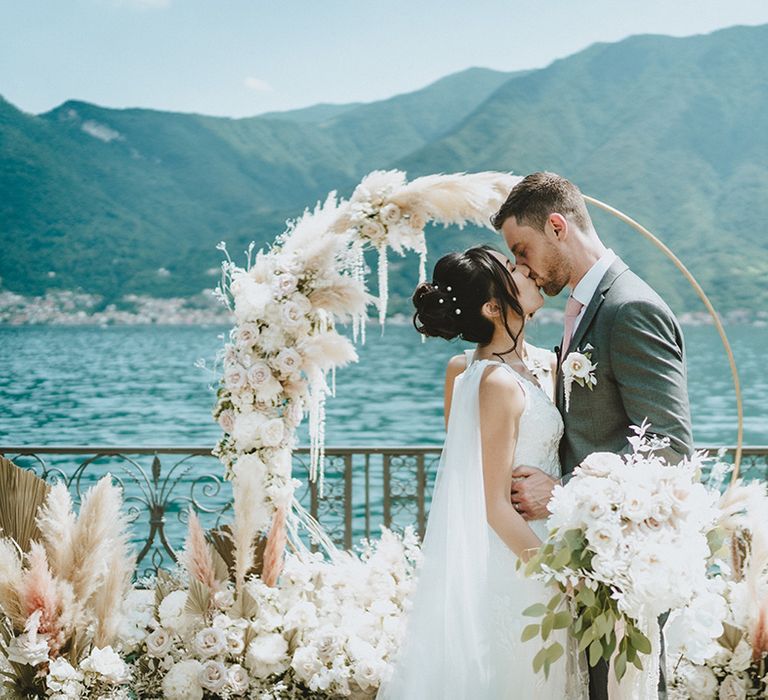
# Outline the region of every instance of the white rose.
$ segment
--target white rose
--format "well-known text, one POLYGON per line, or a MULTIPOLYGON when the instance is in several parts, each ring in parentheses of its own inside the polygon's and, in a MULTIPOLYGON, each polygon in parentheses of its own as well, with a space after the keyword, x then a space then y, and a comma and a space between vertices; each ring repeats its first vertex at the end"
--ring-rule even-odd
POLYGON ((591 370, 593 369, 590 360, 584 354, 576 352, 571 352, 566 358, 564 370, 566 374, 568 374, 577 379, 586 379, 589 375, 591 370))
POLYGON ((240 664, 235 664, 230 666, 227 673, 227 686, 231 689, 233 693, 237 695, 245 693, 248 689, 250 681, 247 671, 240 664))
POLYGON ((378 220, 371 218, 367 218, 360 224, 360 232, 363 237, 368 239, 375 243, 382 241, 386 236, 386 230, 383 224, 378 220))
POLYGON ((246 658, 246 663, 255 676, 259 678, 265 678, 270 675, 284 671, 288 664, 288 643, 280 633, 264 633, 254 638, 248 646, 246 658))
POLYGON ((244 633, 242 630, 232 629, 226 633, 227 652, 233 656, 239 656, 244 651, 245 645, 244 633))
POLYGON ((204 692, 199 682, 199 676, 202 665, 198 660, 183 660, 173 665, 164 678, 162 684, 164 697, 168 700, 202 700, 204 692))
POLYGON ((227 643, 225 634, 223 630, 217 627, 208 627, 198 632, 195 636, 193 643, 193 649, 195 653, 205 658, 216 656, 224 652, 227 647, 227 643))
POLYGON ((255 448, 259 444, 261 426, 268 420, 260 413, 252 412, 254 413, 241 413, 236 415, 232 432, 231 434, 236 446, 239 451, 244 451, 255 448))
POLYGON ((93 648, 88 656, 79 665, 82 670, 86 672, 90 672, 98 675, 112 683, 122 683, 128 681, 130 674, 130 670, 128 666, 118 654, 109 646, 101 649, 97 647, 93 648))
POLYGON ((643 522, 648 516, 648 505, 647 501, 648 493, 637 493, 629 492, 625 500, 622 504, 621 511, 622 515, 636 523, 643 522))
POLYGON ((312 677, 322 670, 323 664, 319 657, 317 649, 312 645, 298 648, 294 654, 291 664, 298 678, 306 683, 308 683, 312 677))
POLYGON ((257 341, 260 333, 259 326, 254 323, 245 323, 237 327, 236 336, 237 343, 250 350, 257 341))
POLYGON ((616 523, 609 521, 599 521, 589 526, 586 533, 589 544, 592 550, 597 554, 604 558, 615 552, 618 546, 622 536, 620 528, 616 523))
POLYGON ((281 303, 280 310, 280 317, 283 324, 286 329, 295 333, 299 332, 304 333, 308 332, 309 328, 309 323, 307 316, 311 309, 311 304, 305 296, 301 295, 293 295, 295 296, 281 303))
POLYGON ((379 215, 381 219, 385 224, 390 225, 396 224, 401 218, 402 214, 398 205, 394 203, 390 203, 381 208, 379 215))
POLYGON ((62 657, 58 657, 50 662, 46 682, 48 689, 74 698, 79 697, 82 690, 81 682, 84 677, 82 672, 74 668, 67 660, 62 657))
POLYGON ((607 477, 616 469, 623 465, 623 460, 619 455, 609 452, 595 452, 587 456, 578 467, 585 475, 597 477, 607 477))
POLYGON ((186 629, 186 622, 184 613, 187 600, 187 591, 179 590, 170 593, 163 599, 158 608, 158 614, 161 625, 169 630, 173 633, 179 633, 186 629))
POLYGON ((728 675, 721 683, 719 691, 719 700, 745 700, 747 696, 747 679, 743 677, 739 677, 734 675, 728 675))
POLYGON ((172 635, 162 627, 158 627, 146 637, 147 651, 148 655, 156 658, 160 658, 166 655, 172 647, 173 641, 172 635))
POLYGON ((274 361, 274 364, 280 374, 285 377, 293 377, 298 373, 302 363, 302 358, 296 350, 292 348, 283 348, 278 354, 274 361))
POLYGON ((290 608, 285 616, 284 623, 285 630, 295 629, 299 629, 303 630, 312 627, 316 627, 318 622, 316 605, 308 601, 300 601, 290 608))
POLYGON ((296 276, 286 272, 275 275, 273 283, 273 290, 278 298, 288 296, 297 290, 298 280, 296 276))
POLYGON ((734 651, 728 666, 729 670, 734 673, 739 673, 746 670, 752 664, 753 652, 751 646, 745 639, 741 639, 737 645, 734 651))
POLYGON ((42 636, 25 634, 13 638, 7 648, 6 656, 9 661, 21 664, 27 664, 34 666, 48 661, 49 650, 49 646, 46 638, 42 636))
POLYGON ((356 683, 360 686, 361 690, 366 691, 377 688, 381 682, 382 675, 386 670, 386 665, 381 659, 375 658, 365 658, 355 662, 353 676, 356 683))
POLYGON ((276 447, 280 445, 283 440, 285 432, 283 420, 279 418, 275 418, 267 421, 261 425, 259 435, 262 444, 267 447, 276 447))
POLYGON ((226 433, 231 434, 234 427, 234 422, 235 416, 234 412, 230 409, 226 409, 221 411, 217 419, 218 423, 222 430, 226 433))
POLYGON ((213 597, 216 607, 220 609, 229 609, 234 603, 234 592, 229 588, 223 589, 216 591, 213 597))
POLYGON ((214 693, 218 692, 224 685, 227 679, 227 670, 222 663, 214 660, 209 660, 204 662, 198 676, 198 681, 202 687, 214 693))
POLYGON ((713 700, 716 694, 718 687, 718 681, 713 671, 705 666, 692 666, 685 670, 684 677, 687 689, 691 694, 693 700, 713 700))
POLYGON ((226 368, 224 375, 224 382, 228 389, 233 392, 237 392, 245 386, 248 376, 245 368, 239 364, 232 364, 226 368))

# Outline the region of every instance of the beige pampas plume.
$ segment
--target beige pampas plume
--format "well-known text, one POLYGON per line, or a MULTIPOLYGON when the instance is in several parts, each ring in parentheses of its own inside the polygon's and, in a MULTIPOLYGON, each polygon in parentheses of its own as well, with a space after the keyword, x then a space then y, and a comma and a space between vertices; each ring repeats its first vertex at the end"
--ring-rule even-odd
POLYGON ((356 188, 352 196, 353 201, 359 199, 367 200, 372 195, 376 195, 382 193, 385 197, 389 198, 393 193, 401 191, 406 185, 406 173, 398 170, 376 170, 371 172, 363 178, 356 188))
POLYGON ((256 540, 265 524, 261 522, 262 516, 256 504, 260 504, 264 501, 263 486, 263 479, 252 470, 245 468, 238 468, 236 463, 234 477, 232 482, 234 503, 236 504, 234 519, 231 529, 231 534, 234 547, 234 568, 236 591, 241 591, 248 573, 253 567, 256 540))
POLYGON ((72 570, 73 542, 76 523, 76 517, 73 511, 71 497, 65 484, 59 481, 50 490, 43 504, 39 510, 36 521, 46 552, 53 573, 58 576, 69 576, 72 570))
POLYGON ((352 343, 345 337, 333 332, 327 332, 313 335, 301 340, 297 345, 297 349, 305 359, 305 368, 311 376, 311 366, 315 366, 324 371, 336 367, 340 367, 352 362, 356 362, 358 358, 357 353, 352 343))
POLYGON ((286 241, 282 250, 283 253, 295 253, 303 259, 307 257, 302 253, 312 244, 322 238, 332 227, 339 214, 336 198, 336 192, 331 192, 322 204, 318 203, 313 211, 307 210, 293 225, 290 235, 286 241))
POLYGON ((283 564, 283 556, 287 540, 286 523, 286 506, 281 506, 276 509, 264 553, 262 579, 266 585, 272 587, 276 586, 283 564))
POLYGON ((510 191, 522 179, 510 174, 494 172, 482 172, 469 174, 431 175, 415 179, 389 198, 393 202, 401 208, 420 212, 427 218, 446 225, 457 225, 461 227, 468 222, 490 227, 489 217, 497 211, 510 191))
POLYGON ((0 608, 8 617, 15 628, 22 629, 26 618, 25 610, 20 597, 20 593, 22 588, 23 572, 20 552, 17 545, 11 540, 3 537, 0 541, 0 608))
POLYGON ((364 285, 359 281, 347 276, 338 276, 332 281, 315 289, 308 295, 313 307, 322 309, 339 319, 345 319, 349 317, 365 313, 368 304, 372 303, 373 297, 365 292, 364 285))
POLYGON ((93 488, 89 489, 83 498, 78 519, 73 532, 72 547, 72 569, 66 576, 72 582, 75 595, 79 605, 88 607, 92 597, 107 575, 113 547, 122 540, 126 526, 125 517, 122 513, 122 500, 120 490, 112 484, 111 477, 108 473, 93 488))
POLYGON ((205 539, 205 535, 195 512, 190 509, 188 516, 188 531, 182 558, 182 562, 190 575, 209 588, 212 592, 218 589, 218 583, 216 579, 213 558, 210 546, 205 539))
POLYGON ((93 597, 92 608, 96 623, 96 629, 93 641, 94 646, 101 648, 114 644, 122 617, 122 603, 131 585, 131 581, 135 564, 135 559, 128 551, 128 541, 114 542, 111 558, 108 564, 108 572, 102 584, 93 597))

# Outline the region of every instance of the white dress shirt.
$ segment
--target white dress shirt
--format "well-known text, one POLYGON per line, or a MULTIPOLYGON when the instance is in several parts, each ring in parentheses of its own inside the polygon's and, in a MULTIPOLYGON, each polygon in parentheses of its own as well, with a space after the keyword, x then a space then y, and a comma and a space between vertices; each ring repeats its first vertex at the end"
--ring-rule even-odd
POLYGON ((577 284, 571 295, 584 306, 574 322, 573 333, 575 333, 593 296, 596 292, 600 282, 617 257, 611 249, 607 249, 603 255, 599 258, 577 284))

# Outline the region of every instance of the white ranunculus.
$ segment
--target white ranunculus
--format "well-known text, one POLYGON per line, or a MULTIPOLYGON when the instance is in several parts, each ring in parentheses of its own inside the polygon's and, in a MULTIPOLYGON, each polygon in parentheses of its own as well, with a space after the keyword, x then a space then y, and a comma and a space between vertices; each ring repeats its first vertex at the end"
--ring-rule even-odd
POLYGON ((173 665, 163 679, 162 685, 164 698, 168 700, 202 700, 204 693, 203 689, 199 682, 199 676, 202 665, 198 660, 186 659, 173 665))
POLYGON ((740 673, 746 670, 752 664, 753 654, 752 647, 746 639, 741 639, 734 650, 732 656, 728 665, 728 669, 733 673, 740 673))
POLYGON ((94 647, 86 658, 80 662, 79 666, 81 670, 99 675, 103 679, 113 683, 123 683, 129 680, 130 674, 130 668, 116 652, 109 646, 102 648, 94 647))
POLYGON ((299 353, 291 347, 282 349, 274 360, 274 365, 282 376, 287 377, 294 377, 299 371, 302 363, 302 359, 299 353))
POLYGON ((199 631, 195 636, 193 642, 193 651, 204 658, 208 658, 216 656, 223 653, 227 647, 227 643, 226 636, 223 630, 217 627, 209 627, 199 631))
POLYGON ((248 690, 250 679, 248 674, 245 668, 238 664, 231 665, 227 672, 227 686, 236 696, 244 693, 248 690))
POLYGON ((588 527, 586 533, 589 544, 591 548, 594 552, 602 557, 607 557, 615 552, 622 537, 621 529, 617 523, 610 521, 598 521, 588 527))
POLYGON ((400 208, 397 204, 390 202, 381 209, 379 215, 382 221, 389 226, 397 223, 400 221, 402 214, 400 208))
POLYGON ((308 645, 297 649, 292 659, 291 666, 299 679, 307 684, 313 676, 320 672, 323 668, 323 664, 319 657, 317 649, 313 645, 308 645))
POLYGON ((184 613, 187 600, 187 591, 179 590, 170 593, 164 597, 158 608, 158 613, 161 625, 173 633, 179 633, 186 629, 187 625, 184 613))
POLYGON ((285 429, 283 420, 278 418, 268 420, 261 425, 259 436, 262 444, 267 447, 277 447, 282 443, 285 433, 285 429))
POLYGON ((748 681, 746 677, 730 674, 721 683, 718 696, 719 700, 745 700, 747 696, 748 681))
POLYGON ((254 412, 252 413, 241 413, 236 415, 232 432, 231 434, 236 446, 239 451, 244 451, 252 449, 259 444, 261 427, 267 420, 261 413, 254 412))
POLYGON ((716 695, 718 687, 718 681, 713 671, 705 666, 690 666, 685 670, 684 679, 688 690, 691 695, 692 700, 713 700, 716 695))
POLYGON ((215 693, 222 689, 227 679, 227 669, 221 662, 210 659, 202 664, 199 674, 198 681, 203 688, 215 693))
POLYGON ((246 663, 255 676, 259 678, 265 678, 270 675, 284 671, 289 666, 288 651, 288 644, 282 634, 276 633, 267 633, 257 635, 248 646, 246 657, 246 663))
POLYGON ((147 654, 152 657, 159 658, 164 657, 170 650, 173 644, 173 637, 167 630, 162 627, 158 627, 146 637, 147 654))

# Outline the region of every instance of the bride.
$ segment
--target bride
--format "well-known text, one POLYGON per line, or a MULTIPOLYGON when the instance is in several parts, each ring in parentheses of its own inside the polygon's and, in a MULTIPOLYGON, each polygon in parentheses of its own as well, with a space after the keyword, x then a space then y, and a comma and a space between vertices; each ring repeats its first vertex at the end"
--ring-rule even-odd
MULTIPOLYGON (((583 697, 579 675, 562 658, 552 666, 548 679, 533 672, 532 661, 541 643, 521 641, 522 630, 534 619, 523 617, 522 610, 535 603, 547 603, 553 593, 540 582, 525 578, 516 565, 518 558, 525 561, 547 533, 545 521, 528 522, 515 510, 510 497, 513 467, 517 464, 537 464, 557 479, 561 475, 557 447, 563 431, 562 417, 529 368, 536 356, 540 368, 555 356, 524 343, 525 320, 543 306, 543 297, 524 266, 514 267, 505 256, 486 245, 443 256, 434 267, 433 281, 420 284, 414 294, 414 326, 422 334, 450 339, 459 337, 478 346, 449 360, 445 391, 446 438, 440 462, 423 548, 423 559, 404 638, 391 679, 383 685, 377 698, 387 700, 449 700, 558 699, 583 697)), ((552 365, 538 375, 546 380, 554 374, 552 365)), ((567 648, 561 631, 554 632, 549 641, 557 639, 567 648)))

